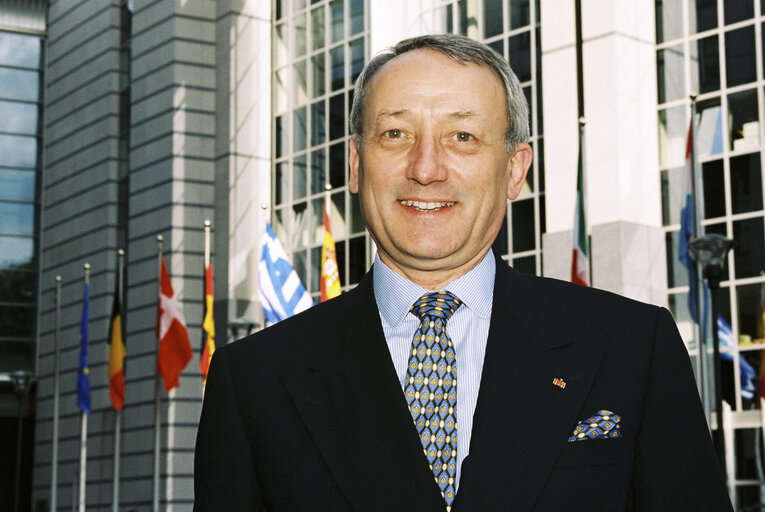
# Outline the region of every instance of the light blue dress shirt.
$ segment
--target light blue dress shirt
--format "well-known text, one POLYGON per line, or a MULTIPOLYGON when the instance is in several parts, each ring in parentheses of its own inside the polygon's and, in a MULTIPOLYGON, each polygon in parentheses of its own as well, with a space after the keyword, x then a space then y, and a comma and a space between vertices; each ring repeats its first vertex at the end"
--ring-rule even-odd
MULTIPOLYGON (((496 266, 491 249, 477 266, 464 275, 446 285, 444 289, 454 293, 463 303, 448 321, 446 328, 455 346, 458 371, 457 400, 457 426, 459 439, 457 449, 457 469, 455 481, 455 489, 459 485, 462 461, 468 455, 472 430, 473 416, 476 406, 484 359, 491 315, 496 266)), ((429 291, 406 279, 389 268, 376 255, 373 270, 374 292, 388 348, 403 391, 413 335, 420 323, 419 319, 408 311, 415 301, 429 291)))

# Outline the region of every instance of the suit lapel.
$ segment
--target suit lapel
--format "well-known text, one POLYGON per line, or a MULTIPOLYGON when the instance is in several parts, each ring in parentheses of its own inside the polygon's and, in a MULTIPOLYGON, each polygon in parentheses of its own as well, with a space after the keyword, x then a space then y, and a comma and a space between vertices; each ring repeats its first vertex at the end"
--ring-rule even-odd
POLYGON ((372 288, 372 275, 370 271, 356 288, 342 297, 344 308, 335 324, 327 326, 327 332, 315 333, 319 347, 305 371, 286 374, 283 380, 305 423, 344 494, 355 510, 400 510, 443 511, 441 496, 428 467, 386 344, 372 288))
POLYGON ((501 509, 511 503, 516 511, 530 510, 542 488, 559 452, 577 421, 580 410, 595 377, 601 357, 592 353, 582 344, 568 338, 566 330, 528 277, 513 271, 498 257, 492 315, 478 400, 474 417, 470 454, 463 463, 459 488, 454 506, 455 511, 501 509), (565 390, 553 384, 555 377, 566 381, 565 390))

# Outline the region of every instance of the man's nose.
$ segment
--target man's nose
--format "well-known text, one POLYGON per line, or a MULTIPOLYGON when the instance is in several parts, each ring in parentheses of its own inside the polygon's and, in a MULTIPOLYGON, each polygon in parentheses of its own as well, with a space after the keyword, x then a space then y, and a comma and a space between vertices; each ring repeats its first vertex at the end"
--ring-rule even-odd
POLYGON ((411 158, 406 176, 422 185, 426 185, 433 182, 445 180, 447 175, 444 157, 444 150, 436 139, 432 137, 424 137, 419 139, 412 149, 411 158))

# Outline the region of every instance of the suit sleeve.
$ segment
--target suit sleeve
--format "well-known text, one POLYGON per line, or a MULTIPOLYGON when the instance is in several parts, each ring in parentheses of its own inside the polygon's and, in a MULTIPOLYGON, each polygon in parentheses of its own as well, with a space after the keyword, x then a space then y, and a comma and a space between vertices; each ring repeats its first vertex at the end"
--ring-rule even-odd
POLYGON ((196 442, 194 468, 194 489, 195 493, 194 512, 231 511, 265 512, 266 508, 262 501, 249 444, 226 361, 227 350, 218 350, 213 356, 207 382, 196 442))
POLYGON ((678 510, 719 512, 732 510, 720 465, 715 454, 699 397, 687 352, 670 314, 666 309, 661 309, 658 314, 654 335, 648 384, 643 409, 643 415, 637 442, 633 484, 634 509, 639 512, 661 510, 678 510))

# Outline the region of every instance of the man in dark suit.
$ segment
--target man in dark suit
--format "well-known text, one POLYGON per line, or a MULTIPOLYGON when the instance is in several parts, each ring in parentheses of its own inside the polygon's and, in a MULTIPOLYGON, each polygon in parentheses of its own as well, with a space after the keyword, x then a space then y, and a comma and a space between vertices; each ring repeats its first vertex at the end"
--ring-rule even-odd
POLYGON ((518 81, 505 61, 486 46, 459 36, 443 35, 407 39, 371 61, 357 81, 351 118, 350 191, 359 194, 362 214, 379 251, 372 269, 353 290, 214 353, 198 434, 195 465, 195 511, 591 511, 732 510, 715 456, 685 349, 668 311, 595 290, 515 272, 489 250, 502 224, 507 200, 517 198, 531 162, 527 106, 518 81))

